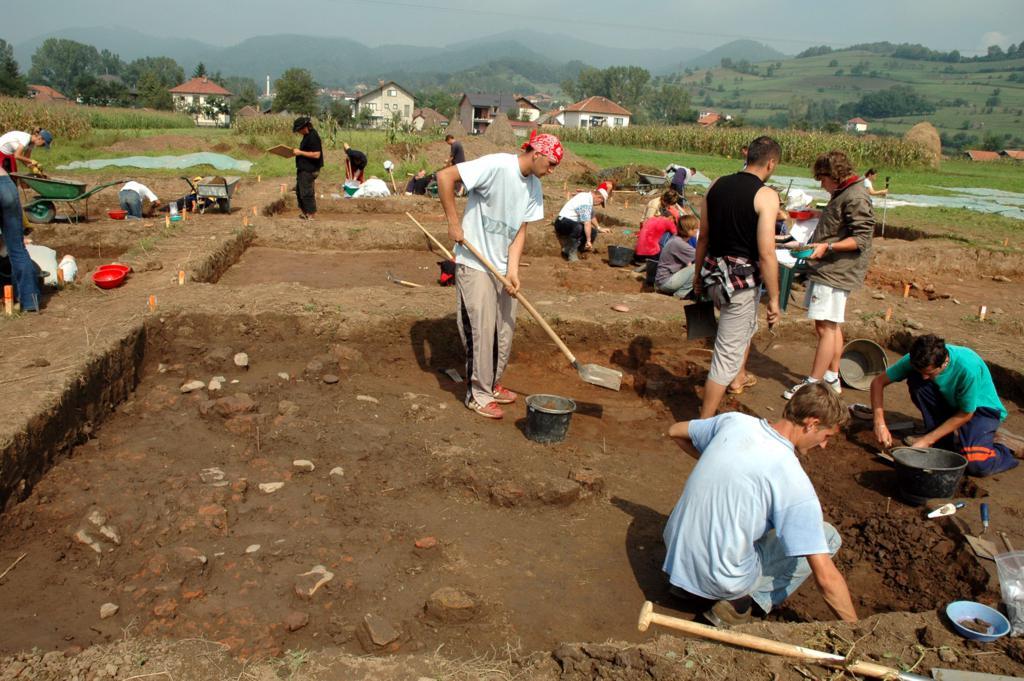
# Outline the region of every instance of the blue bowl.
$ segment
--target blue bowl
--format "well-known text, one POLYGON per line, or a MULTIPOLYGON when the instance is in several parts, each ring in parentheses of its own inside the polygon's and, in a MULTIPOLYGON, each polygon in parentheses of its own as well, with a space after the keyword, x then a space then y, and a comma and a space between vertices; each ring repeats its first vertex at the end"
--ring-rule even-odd
POLYGON ((792 255, 798 259, 804 259, 808 258, 813 254, 814 250, 813 248, 801 248, 803 249, 795 250, 791 251, 792 255))
POLYGON ((969 639, 984 642, 992 642, 1010 632, 1010 622, 1000 613, 992 608, 976 602, 968 601, 956 601, 949 604, 946 609, 946 614, 957 633, 969 639), (971 620, 978 619, 989 623, 989 630, 986 634, 974 631, 960 624, 961 620, 971 620))

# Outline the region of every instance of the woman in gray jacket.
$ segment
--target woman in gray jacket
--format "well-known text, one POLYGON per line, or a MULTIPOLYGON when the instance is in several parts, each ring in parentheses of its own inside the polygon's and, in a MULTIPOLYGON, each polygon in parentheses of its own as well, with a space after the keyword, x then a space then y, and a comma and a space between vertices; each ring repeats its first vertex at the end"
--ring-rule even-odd
POLYGON ((863 286, 872 253, 872 244, 875 222, 870 196, 861 179, 855 174, 849 158, 842 151, 831 151, 818 157, 813 166, 814 177, 832 197, 822 212, 810 244, 814 251, 807 261, 810 272, 805 304, 808 310, 808 318, 814 320, 818 341, 814 361, 809 375, 802 382, 783 392, 784 399, 789 399, 803 385, 822 381, 837 394, 841 392, 838 370, 844 341, 841 325, 845 319, 845 306, 851 292, 863 286))

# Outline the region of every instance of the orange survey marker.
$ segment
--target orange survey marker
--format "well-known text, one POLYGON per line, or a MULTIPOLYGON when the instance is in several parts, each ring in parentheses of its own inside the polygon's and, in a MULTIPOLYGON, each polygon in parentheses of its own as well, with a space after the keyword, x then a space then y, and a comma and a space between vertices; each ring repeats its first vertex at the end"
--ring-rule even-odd
POLYGON ((904 284, 903 293, 903 298, 908 298, 911 289, 911 285, 910 283, 906 283, 904 284))
POLYGON ((987 306, 982 304, 979 308, 978 317, 979 321, 985 321, 987 314, 987 306))
POLYGON ((157 297, 154 295, 150 295, 148 299, 148 307, 150 312, 154 312, 157 306, 157 297))
POLYGON ((5 313, 8 317, 13 315, 13 285, 5 285, 3 290, 4 296, 4 305, 5 313))
POLYGON ((185 282, 185 271, 183 270, 179 270, 178 275, 178 282, 179 286, 184 284, 185 282))
POLYGON ((888 307, 885 313, 884 318, 886 322, 891 321, 893 313, 893 309, 890 305, 890 307, 888 307))

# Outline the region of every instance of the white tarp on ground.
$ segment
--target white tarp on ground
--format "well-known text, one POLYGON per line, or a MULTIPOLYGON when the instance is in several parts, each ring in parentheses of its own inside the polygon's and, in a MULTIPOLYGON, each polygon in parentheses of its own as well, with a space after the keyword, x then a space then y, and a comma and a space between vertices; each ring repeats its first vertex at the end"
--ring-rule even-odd
POLYGON ((219 170, 234 170, 248 173, 254 163, 246 160, 238 160, 226 155, 209 152, 199 152, 190 154, 175 156, 138 156, 80 161, 76 161, 57 167, 61 170, 87 169, 95 170, 111 166, 132 167, 150 169, 181 169, 197 166, 209 165, 219 170))
MULTIPOLYGON (((983 188, 941 187, 936 186, 935 189, 943 191, 945 195, 890 194, 888 198, 876 197, 874 201, 876 210, 906 206, 945 208, 962 208, 978 212, 1002 215, 1006 217, 1024 220, 1024 193, 1019 193, 983 188)), ((809 178, 782 176, 772 176, 770 183, 775 186, 789 187, 791 182, 794 191, 799 189, 810 194, 818 201, 828 201, 828 195, 815 180, 809 178)), ((706 187, 711 183, 706 176, 699 173, 688 183, 706 187)))

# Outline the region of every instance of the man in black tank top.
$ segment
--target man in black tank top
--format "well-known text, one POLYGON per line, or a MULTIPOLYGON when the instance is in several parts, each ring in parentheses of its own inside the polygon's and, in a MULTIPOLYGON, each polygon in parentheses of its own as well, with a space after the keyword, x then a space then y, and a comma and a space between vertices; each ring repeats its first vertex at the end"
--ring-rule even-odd
POLYGON ((757 306, 760 286, 763 282, 768 295, 767 320, 771 327, 780 316, 778 270, 774 239, 776 218, 779 206, 778 194, 764 184, 780 162, 781 148, 772 138, 761 136, 748 145, 747 164, 740 172, 719 178, 710 187, 705 197, 695 261, 701 272, 694 280, 694 297, 699 300, 705 293, 721 311, 709 376, 706 383, 700 418, 713 417, 725 393, 739 394, 756 383, 756 378, 746 373, 745 366, 751 339, 757 329, 757 306))

